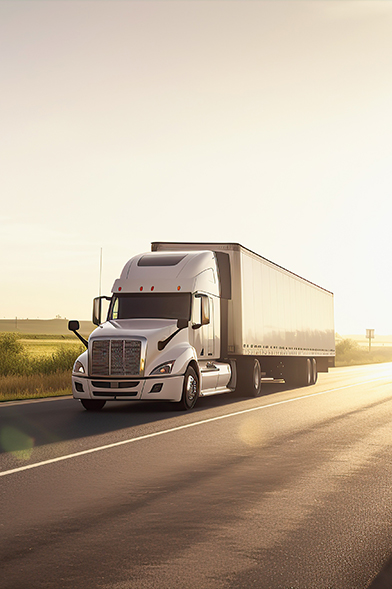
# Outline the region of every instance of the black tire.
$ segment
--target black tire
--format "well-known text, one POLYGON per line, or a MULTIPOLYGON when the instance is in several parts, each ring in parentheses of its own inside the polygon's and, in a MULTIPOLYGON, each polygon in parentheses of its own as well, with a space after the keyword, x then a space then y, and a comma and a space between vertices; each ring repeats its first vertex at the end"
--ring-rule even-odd
POLYGON ((250 397, 258 397, 262 395, 261 367, 258 359, 250 357, 241 359, 238 361, 237 382, 236 389, 241 396, 250 397))
POLYGON ((305 378, 304 386, 308 386, 312 384, 313 372, 312 367, 312 363, 311 359, 307 358, 306 361, 306 367, 304 376, 305 378))
POLYGON ((316 384, 318 376, 317 366, 317 362, 315 358, 314 358, 311 360, 312 364, 312 383, 310 384, 316 384))
POLYGON ((197 374, 195 370, 192 366, 188 366, 184 378, 184 380, 181 401, 178 404, 178 408, 181 410, 189 410, 193 409, 196 403, 199 396, 199 379, 197 374))
POLYGON ((94 411, 96 412, 102 410, 106 403, 106 401, 102 400, 81 399, 81 402, 84 408, 88 411, 94 411))
POLYGON ((299 387, 309 386, 312 382, 312 366, 311 359, 307 358, 298 358, 295 370, 294 386, 299 387))

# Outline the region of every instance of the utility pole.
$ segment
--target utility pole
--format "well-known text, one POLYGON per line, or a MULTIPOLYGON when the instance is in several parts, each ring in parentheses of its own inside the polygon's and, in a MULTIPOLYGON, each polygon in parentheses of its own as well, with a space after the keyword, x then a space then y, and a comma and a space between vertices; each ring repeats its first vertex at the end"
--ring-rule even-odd
POLYGON ((102 246, 100 249, 100 264, 99 281, 99 296, 101 296, 102 277, 102 246))

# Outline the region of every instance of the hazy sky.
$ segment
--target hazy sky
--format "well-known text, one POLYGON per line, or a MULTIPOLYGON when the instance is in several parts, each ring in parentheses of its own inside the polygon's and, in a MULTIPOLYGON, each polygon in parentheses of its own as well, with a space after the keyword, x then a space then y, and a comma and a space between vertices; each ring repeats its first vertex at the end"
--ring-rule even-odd
POLYGON ((340 334, 361 333, 372 327, 380 334, 392 334, 391 222, 392 197, 392 2, 343 0, 301 1, 188 0, 68 1, 1 0, 0 5, 0 180, 1 184, 0 239, 1 296, 0 317, 50 318, 56 315, 87 320, 91 315, 91 299, 98 294, 100 247, 103 251, 102 293, 108 294, 127 259, 137 253, 150 250, 150 241, 226 241, 239 243, 335 293, 335 327, 340 334))

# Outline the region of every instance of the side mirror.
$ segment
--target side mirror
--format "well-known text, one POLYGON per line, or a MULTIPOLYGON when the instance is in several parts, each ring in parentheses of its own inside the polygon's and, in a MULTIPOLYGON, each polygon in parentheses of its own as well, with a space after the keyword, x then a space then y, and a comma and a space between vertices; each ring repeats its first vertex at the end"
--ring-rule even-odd
POLYGON ((210 324, 210 317, 209 300, 207 295, 197 294, 193 297, 192 318, 192 329, 199 329, 202 325, 210 324))
POLYGON ((202 323, 201 322, 201 298, 198 294, 193 297, 192 306, 192 327, 193 329, 197 329, 201 327, 202 323))
POLYGON ((73 332, 75 333, 75 334, 82 343, 88 348, 88 341, 79 334, 78 331, 80 327, 79 321, 75 320, 72 320, 68 322, 68 329, 73 332))
POLYGON ((188 321, 184 319, 178 319, 177 322, 177 327, 178 329, 164 340, 159 341, 157 345, 159 351, 162 351, 171 340, 176 336, 178 332, 187 327, 188 327, 188 321))
POLYGON ((101 325, 102 321, 102 300, 111 301, 111 297, 104 296, 100 296, 93 299, 93 305, 92 322, 96 325, 101 325))
POLYGON ((92 320, 93 324, 97 325, 98 327, 101 323, 101 310, 102 306, 101 297, 97 297, 93 299, 93 305, 92 320))
POLYGON ((68 322, 68 328, 69 330, 74 332, 80 329, 80 326, 79 321, 75 320, 72 320, 68 322))
POLYGON ((210 311, 209 300, 207 296, 206 295, 202 295, 201 299, 202 303, 202 312, 201 321, 202 325, 205 325, 210 323, 210 311))

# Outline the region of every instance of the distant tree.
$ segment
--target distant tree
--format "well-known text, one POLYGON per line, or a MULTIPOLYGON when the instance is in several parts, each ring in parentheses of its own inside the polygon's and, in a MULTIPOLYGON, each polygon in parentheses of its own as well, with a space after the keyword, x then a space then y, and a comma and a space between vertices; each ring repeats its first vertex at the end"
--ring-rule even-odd
POLYGON ((17 333, 4 333, 0 335, 0 375, 15 374, 25 371, 27 366, 27 357, 24 346, 19 340, 17 333))
POLYGON ((0 339, 0 355, 18 355, 24 353, 24 348, 23 344, 19 340, 17 334, 13 333, 6 333, 1 334, 0 339))
POLYGON ((356 351, 359 349, 359 345, 356 341, 349 338, 347 338, 342 340, 336 344, 336 355, 339 356, 343 356, 350 352, 356 351))

